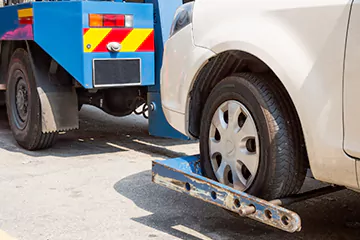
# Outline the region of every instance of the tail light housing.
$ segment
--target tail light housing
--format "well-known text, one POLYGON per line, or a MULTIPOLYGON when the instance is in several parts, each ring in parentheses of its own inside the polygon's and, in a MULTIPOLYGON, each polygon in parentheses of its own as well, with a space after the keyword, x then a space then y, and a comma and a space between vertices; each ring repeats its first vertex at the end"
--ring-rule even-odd
POLYGON ((115 14, 89 14, 89 26, 92 27, 109 27, 128 28, 133 28, 133 15, 115 14))

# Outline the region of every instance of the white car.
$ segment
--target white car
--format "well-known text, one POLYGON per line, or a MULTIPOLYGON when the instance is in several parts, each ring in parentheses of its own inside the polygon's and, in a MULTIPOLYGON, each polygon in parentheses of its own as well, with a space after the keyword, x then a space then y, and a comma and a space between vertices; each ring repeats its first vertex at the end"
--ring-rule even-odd
POLYGON ((355 0, 196 0, 180 7, 175 15, 170 37, 165 47, 162 71, 161 93, 163 108, 166 118, 173 127, 191 138, 200 139, 201 166, 204 174, 208 177, 235 188, 266 199, 282 197, 298 192, 302 185, 309 167, 315 179, 355 190, 359 190, 360 155, 360 1, 355 0))

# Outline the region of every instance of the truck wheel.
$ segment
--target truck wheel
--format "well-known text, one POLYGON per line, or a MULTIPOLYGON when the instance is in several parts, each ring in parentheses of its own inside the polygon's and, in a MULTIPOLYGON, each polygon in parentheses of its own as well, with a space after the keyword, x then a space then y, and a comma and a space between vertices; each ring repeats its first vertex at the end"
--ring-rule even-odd
POLYGON ((279 88, 275 82, 271 82, 260 75, 244 73, 234 76, 228 77, 217 84, 207 99, 203 113, 200 135, 201 166, 204 174, 208 177, 236 189, 267 200, 279 198, 298 192, 303 184, 306 174, 307 155, 301 140, 302 138, 301 126, 294 109, 284 92, 279 88))
POLYGON ((34 76, 30 62, 28 53, 23 49, 17 49, 13 54, 9 66, 7 83, 6 100, 9 123, 14 136, 19 145, 28 150, 36 150, 48 148, 54 144, 57 134, 58 133, 42 133, 42 118, 40 101, 34 76))

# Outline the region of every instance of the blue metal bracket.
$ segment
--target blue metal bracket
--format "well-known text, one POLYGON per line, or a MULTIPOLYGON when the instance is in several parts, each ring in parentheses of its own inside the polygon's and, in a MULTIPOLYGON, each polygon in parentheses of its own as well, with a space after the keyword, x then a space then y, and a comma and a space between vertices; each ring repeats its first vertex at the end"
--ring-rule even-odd
POLYGON ((184 193, 241 215, 291 233, 301 230, 301 220, 298 214, 278 205, 279 200, 269 202, 234 189, 205 177, 201 174, 199 156, 190 156, 160 161, 153 161, 152 166, 152 181, 157 184, 161 185, 179 192, 184 193))
POLYGON ((145 3, 152 3, 154 8, 154 19, 155 41, 155 85, 149 87, 148 96, 148 105, 154 106, 153 110, 149 112, 149 126, 148 128, 150 135, 161 137, 173 138, 180 139, 184 139, 188 140, 189 138, 185 136, 170 126, 165 117, 161 106, 160 85, 160 73, 162 65, 163 53, 165 43, 169 37, 172 21, 175 14, 177 8, 183 4, 183 0, 145 0, 145 3))

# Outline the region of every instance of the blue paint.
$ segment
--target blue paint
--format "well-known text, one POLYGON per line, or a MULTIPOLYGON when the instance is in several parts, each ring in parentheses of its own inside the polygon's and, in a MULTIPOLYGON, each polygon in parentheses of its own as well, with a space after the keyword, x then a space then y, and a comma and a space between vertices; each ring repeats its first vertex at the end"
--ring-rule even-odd
POLYGON ((153 8, 152 4, 127 3, 118 2, 102 1, 85 1, 87 2, 82 2, 82 6, 83 18, 84 27, 89 27, 88 19, 87 14, 92 13, 97 13, 102 14, 100 13, 115 14, 126 14, 134 16, 134 28, 154 28, 153 19, 153 8))
POLYGON ((124 58, 140 58, 142 66, 142 85, 147 86, 154 84, 154 53, 149 52, 121 53, 116 54, 106 53, 83 53, 83 28, 88 28, 88 13, 129 14, 134 15, 134 28, 153 28, 153 12, 151 4, 135 4, 115 2, 77 1, 67 1, 65 2, 34 2, 34 26, 35 40, 38 44, 76 79, 83 87, 89 89, 93 88, 93 72, 92 63, 94 58, 115 58, 119 59, 124 58))
MULTIPOLYGON (((247 198, 251 198, 253 196, 246 194, 248 193, 238 191, 230 187, 203 176, 199 170, 199 168, 194 168, 193 166, 197 165, 200 157, 198 154, 193 156, 188 156, 177 158, 164 160, 160 160, 154 161, 161 166, 165 166, 165 168, 155 173, 159 173, 159 175, 179 180, 187 179, 184 173, 201 181, 208 182, 223 189, 233 192, 237 194, 242 195, 247 198), (168 169, 172 169, 176 171, 173 171, 168 169)), ((204 184, 206 185, 199 184, 202 185, 201 189, 203 189, 206 191, 215 190, 208 185, 204 184)), ((200 183, 194 183, 196 186, 200 183)), ((153 171, 157 169, 153 168, 153 171)))
POLYGON ((161 137, 189 140, 189 138, 185 136, 170 126, 166 119, 161 106, 160 85, 160 75, 162 64, 164 45, 169 37, 172 22, 177 8, 182 5, 182 0, 145 0, 146 3, 152 3, 154 7, 154 20, 155 42, 155 85, 148 88, 149 89, 148 98, 148 104, 153 103, 157 106, 154 111, 150 111, 149 116, 149 131, 150 135, 161 137))
POLYGON ((198 170, 197 165, 199 161, 199 155, 196 155, 158 161, 153 161, 152 173, 154 182, 169 188, 189 195, 235 212, 239 212, 241 206, 242 207, 252 205, 256 207, 256 212, 252 214, 248 215, 248 217, 253 219, 289 232, 294 232, 301 229, 301 219, 297 214, 280 206, 273 205, 269 202, 243 192, 234 189, 230 187, 203 176, 198 170), (290 225, 284 225, 281 220, 281 216, 289 216, 290 225), (265 213, 265 211, 271 212, 271 219, 269 219, 265 213))
POLYGON ((88 87, 92 87, 92 79, 85 79, 83 72, 83 55, 82 32, 82 2, 76 2, 33 2, 34 24, 34 39, 37 44, 74 77, 80 84, 84 86, 88 83, 88 87))
POLYGON ((192 156, 182 157, 178 158, 168 159, 164 161, 154 161, 168 167, 173 168, 188 174, 192 174, 192 173, 201 175, 201 171, 199 163, 200 155, 196 155, 192 156))
POLYGON ((140 58, 142 66, 142 86, 149 86, 148 103, 154 102, 157 108, 149 113, 149 134, 156 136, 183 139, 190 139, 180 133, 170 126, 166 120, 161 107, 160 86, 160 74, 164 45, 168 38, 172 22, 176 9, 182 4, 182 0, 146 0, 146 4, 132 3, 125 3, 118 1, 115 2, 95 1, 80 1, 38 2, 17 5, 9 7, 0 8, 0 20, 8 24, 0 24, 0 35, 8 31, 17 29, 19 27, 17 19, 17 9, 33 7, 34 19, 33 29, 35 42, 67 71, 85 88, 89 89, 93 88, 92 70, 92 62, 94 58, 140 58), (130 14, 134 15, 134 28, 155 28, 155 53, 120 53, 116 54, 106 53, 83 53, 83 28, 88 28, 88 13, 130 14))
POLYGON ((183 1, 181 0, 145 0, 146 3, 152 3, 154 7, 154 20, 155 42, 155 61, 156 67, 155 71, 156 71, 155 75, 156 79, 155 82, 155 86, 149 88, 149 91, 154 92, 160 92, 160 74, 162 65, 164 46, 169 37, 172 23, 177 8, 181 6, 183 1))
POLYGON ((32 26, 28 24, 26 25, 20 25, 18 19, 18 15, 17 11, 20 9, 29 8, 33 7, 31 3, 27 3, 25 4, 21 4, 12 6, 8 6, 0 8, 0 40, 33 40, 33 35, 32 26))
MULTIPOLYGON (((84 67, 83 69, 84 79, 92 79, 92 60, 102 58, 119 58, 123 59, 130 58, 140 58, 141 62, 141 74, 142 86, 149 86, 154 84, 154 53, 150 52, 129 52, 111 53, 107 52, 101 53, 84 53, 84 67)), ((87 88, 91 88, 93 82, 85 82, 85 86, 87 88), (90 84, 88 87, 86 84, 90 84)))
POLYGON ((167 138, 181 139, 188 140, 189 138, 185 136, 173 128, 167 121, 163 112, 161 105, 161 97, 159 92, 148 92, 148 103, 150 104, 152 103, 155 107, 154 111, 149 111, 149 123, 148 128, 150 135, 167 138))
MULTIPOLYGON (((179 157, 176 161, 175 166, 170 165, 173 170, 168 169, 169 165, 168 160, 162 161, 161 163, 154 165, 152 171, 156 174, 160 175, 162 177, 170 179, 174 179, 181 182, 188 183, 194 188, 199 189, 205 194, 200 195, 202 199, 206 201, 213 202, 220 205, 224 205, 223 199, 225 198, 226 194, 224 191, 220 192, 210 185, 196 181, 188 177, 188 175, 193 176, 193 173, 189 173, 183 174, 186 172, 181 171, 181 167, 177 168, 187 161, 183 161, 179 157), (211 191, 215 191, 217 194, 216 200, 211 197, 211 191)), ((215 185, 219 185, 219 183, 206 178, 198 174, 197 179, 207 182, 215 183, 215 185)))

